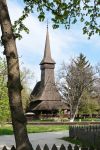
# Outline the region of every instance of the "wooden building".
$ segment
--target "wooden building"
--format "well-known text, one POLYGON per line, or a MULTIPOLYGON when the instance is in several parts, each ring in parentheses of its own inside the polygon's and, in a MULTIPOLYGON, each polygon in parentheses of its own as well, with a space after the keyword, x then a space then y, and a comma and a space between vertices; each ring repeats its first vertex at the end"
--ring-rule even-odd
POLYGON ((54 71, 55 65, 55 61, 52 59, 51 54, 49 38, 48 26, 47 28, 46 38, 45 45, 44 56, 40 64, 41 74, 41 81, 37 82, 37 83, 32 92, 30 96, 30 104, 29 109, 30 111, 35 113, 36 114, 56 114, 60 111, 58 110, 65 110, 69 107, 62 101, 62 98, 58 91, 56 86, 55 83, 54 71))

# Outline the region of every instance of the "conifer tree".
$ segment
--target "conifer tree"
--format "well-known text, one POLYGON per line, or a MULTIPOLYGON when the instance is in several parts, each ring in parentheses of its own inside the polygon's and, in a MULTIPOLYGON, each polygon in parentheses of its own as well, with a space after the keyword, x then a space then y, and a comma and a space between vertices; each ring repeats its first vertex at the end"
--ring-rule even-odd
POLYGON ((90 91, 93 83, 93 75, 92 68, 89 63, 86 59, 86 57, 82 54, 81 54, 75 59, 73 59, 69 65, 63 64, 63 66, 60 72, 60 76, 59 77, 62 82, 61 81, 60 87, 60 91, 63 96, 63 97, 67 102, 69 104, 70 110, 70 120, 73 121, 77 112, 78 112, 78 108, 83 94, 85 90, 90 91))

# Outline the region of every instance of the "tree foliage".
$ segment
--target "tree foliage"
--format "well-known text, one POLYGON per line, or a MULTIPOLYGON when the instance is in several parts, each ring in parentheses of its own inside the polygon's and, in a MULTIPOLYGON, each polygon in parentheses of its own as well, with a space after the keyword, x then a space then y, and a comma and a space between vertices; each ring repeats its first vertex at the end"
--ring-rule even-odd
POLYGON ((96 72, 95 70, 96 74, 95 77, 94 90, 94 94, 98 97, 99 103, 100 101, 100 63, 98 63, 95 68, 96 72))
MULTIPOLYGON (((11 120, 10 114, 9 101, 8 97, 7 84, 7 67, 5 59, 0 57, 0 123, 3 124, 7 121, 11 120)), ((27 104, 28 106, 30 93, 29 85, 28 81, 32 79, 34 77, 32 72, 28 69, 24 67, 23 66, 23 70, 22 68, 20 72, 21 76, 21 82, 23 87, 22 94, 22 102, 24 111, 25 113, 27 106, 28 108, 27 104)))
POLYGON ((26 110, 28 107, 30 100, 30 94, 31 90, 29 84, 30 86, 30 83, 34 77, 34 73, 30 71, 30 69, 25 68, 27 67, 23 67, 20 72, 21 79, 21 83, 23 87, 23 89, 21 93, 22 93, 22 103, 24 111, 25 113, 26 111, 26 110))
POLYGON ((75 59, 73 59, 69 65, 64 64, 60 71, 60 73, 59 77, 61 82, 60 83, 60 91, 64 99, 66 100, 70 107, 71 118, 74 118, 76 113, 77 113, 80 102, 82 98, 82 96, 85 90, 86 91, 90 91, 93 83, 93 75, 92 68, 89 63, 90 62, 86 61, 86 57, 82 54, 80 54, 80 56, 75 59))
POLYGON ((29 13, 34 13, 35 10, 37 10, 39 20, 43 22, 46 17, 46 14, 48 14, 48 12, 52 12, 51 13, 49 17, 53 23, 53 28, 57 28, 61 25, 63 24, 64 25, 66 29, 70 29, 71 24, 75 24, 78 20, 79 21, 83 23, 83 34, 87 34, 89 38, 96 33, 100 35, 100 23, 99 19, 100 15, 100 1, 98 0, 92 0, 94 1, 88 0, 68 0, 70 1, 62 0, 50 0, 52 1, 44 0, 24 0, 25 6, 22 16, 17 20, 15 21, 14 28, 13 27, 15 34, 16 32, 16 37, 22 38, 21 37, 20 32, 23 30, 29 33, 29 29, 25 26, 23 22, 26 17, 28 17, 29 13))
POLYGON ((0 57, 0 124, 4 124, 4 122, 8 121, 10 118, 10 113, 9 102, 8 98, 7 85, 6 80, 7 82, 7 68, 6 64, 5 59, 4 59, 0 57))
POLYGON ((100 107, 98 101, 96 97, 92 96, 92 93, 87 91, 85 91, 82 96, 81 101, 79 107, 79 114, 85 114, 86 115, 87 114, 91 116, 92 118, 92 114, 97 114, 97 116, 100 109, 100 107))

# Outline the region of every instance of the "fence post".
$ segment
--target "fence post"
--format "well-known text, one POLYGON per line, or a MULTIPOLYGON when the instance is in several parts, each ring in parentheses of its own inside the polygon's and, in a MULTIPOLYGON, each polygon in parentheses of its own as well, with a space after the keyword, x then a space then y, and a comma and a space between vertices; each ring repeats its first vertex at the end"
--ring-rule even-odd
POLYGON ((58 150, 55 144, 53 145, 51 150, 58 150))
POLYGON ((49 148, 47 144, 45 144, 43 150, 49 150, 49 148))
POLYGON ((72 150, 72 145, 70 143, 68 146, 68 150, 72 150))
POLYGON ((15 146, 13 145, 11 148, 11 150, 16 150, 15 146))
POLYGON ((4 146, 2 150, 7 150, 6 146, 4 146))
POLYGON ((74 150, 79 150, 79 146, 75 145, 74 148, 74 150))
POLYGON ((39 143, 36 148, 36 150, 41 150, 39 143))
POLYGON ((60 150, 66 150, 65 146, 62 144, 60 148, 60 150))

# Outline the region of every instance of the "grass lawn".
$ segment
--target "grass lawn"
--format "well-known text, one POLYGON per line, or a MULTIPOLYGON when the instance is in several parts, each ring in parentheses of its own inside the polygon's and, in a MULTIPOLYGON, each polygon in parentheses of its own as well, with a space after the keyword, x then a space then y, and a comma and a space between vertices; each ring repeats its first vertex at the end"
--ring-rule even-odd
MULTIPOLYGON (((28 134, 29 133, 33 133, 48 132, 59 131, 68 130, 69 127, 65 125, 27 125, 28 134)), ((2 127, 0 127, 0 135, 12 135, 13 134, 13 130, 11 125, 5 125, 2 127)))

